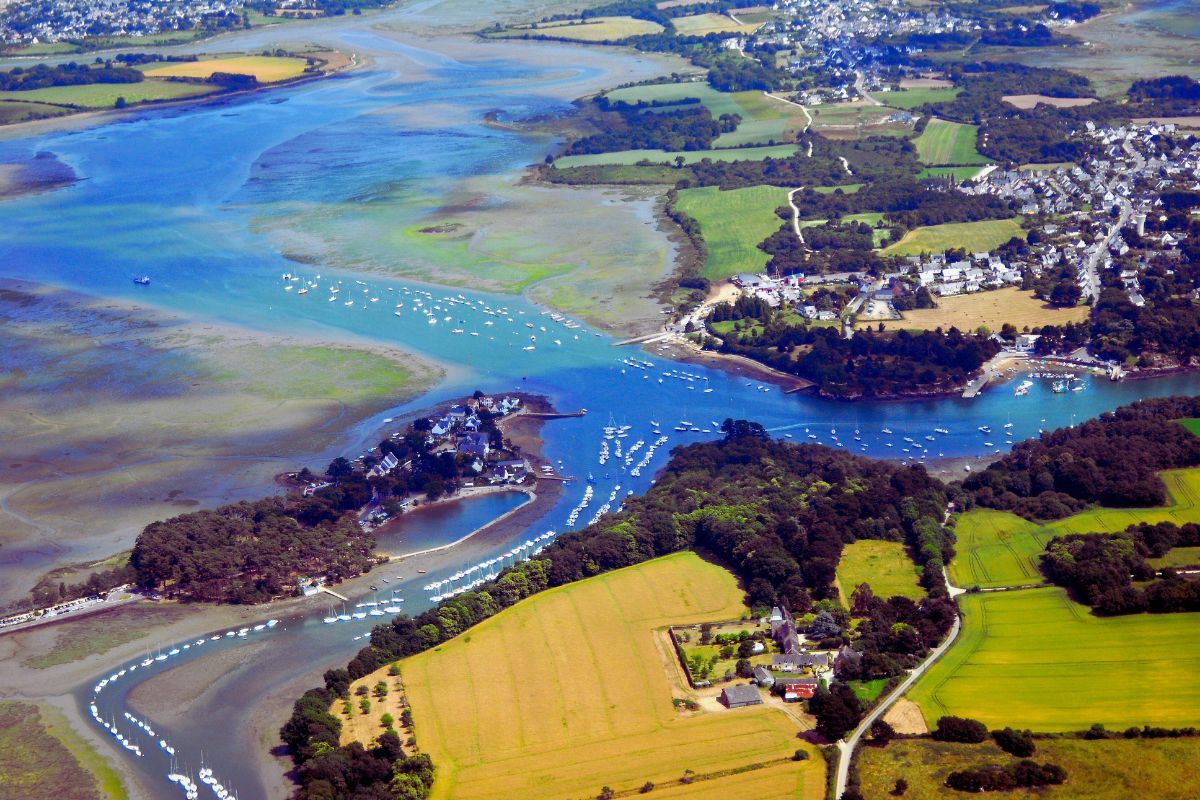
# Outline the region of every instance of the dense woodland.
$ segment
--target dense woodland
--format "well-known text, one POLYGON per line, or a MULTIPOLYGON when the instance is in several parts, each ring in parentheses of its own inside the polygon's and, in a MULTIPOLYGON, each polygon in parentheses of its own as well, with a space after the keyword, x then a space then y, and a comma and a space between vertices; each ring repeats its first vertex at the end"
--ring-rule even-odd
POLYGON ((285 592, 301 576, 325 575, 335 581, 360 574, 372 567, 375 538, 357 524, 355 512, 370 500, 370 488, 362 478, 343 480, 339 485, 328 487, 307 498, 275 497, 227 505, 214 510, 194 512, 148 525, 137 538, 130 560, 140 587, 185 600, 236 603, 264 602, 285 592))
POLYGON ((136 69, 115 65, 111 62, 95 65, 81 64, 71 62, 60 65, 49 65, 41 63, 28 68, 16 67, 7 71, 0 71, 0 90, 31 90, 57 86, 82 85, 104 83, 119 83, 124 84, 141 82, 144 78, 142 72, 136 69))
POLYGON ((565 151, 567 155, 602 153, 639 149, 657 149, 667 151, 707 150, 721 133, 734 130, 738 120, 737 116, 723 115, 720 120, 714 120, 706 107, 690 104, 681 108, 654 112, 615 104, 612 109, 594 115, 590 120, 600 131, 576 140, 565 151))
POLYGON ((1066 587, 1075 601, 1091 606, 1096 614, 1107 616, 1144 612, 1159 613, 1200 611, 1200 581, 1188 580, 1166 568, 1160 577, 1146 559, 1164 557, 1173 547, 1200 547, 1200 526, 1190 523, 1180 526, 1166 522, 1132 526, 1122 533, 1074 535, 1053 538, 1040 560, 1041 571, 1054 583, 1066 587))
MULTIPOLYGON (((856 630, 855 648, 862 654, 860 674, 884 677, 900 674, 946 635, 955 617, 954 605, 947 597, 941 567, 953 554, 953 535, 940 523, 946 500, 943 486, 918 466, 903 467, 816 445, 796 445, 771 440, 756 423, 727 420, 724 440, 678 448, 654 487, 642 497, 630 499, 622 510, 583 530, 558 537, 538 557, 504 571, 500 577, 477 590, 447 600, 414 618, 401 616, 373 630, 370 643, 344 669, 326 672, 326 687, 312 690, 299 700, 282 733, 297 764, 300 779, 299 798, 379 797, 357 793, 362 786, 383 787, 409 760, 398 760, 392 773, 370 763, 371 777, 360 778, 356 766, 364 757, 360 747, 335 747, 340 724, 328 711, 329 704, 355 680, 392 661, 436 646, 531 594, 682 549, 702 547, 728 563, 747 587, 747 602, 759 611, 783 602, 800 614, 836 597, 835 570, 844 545, 861 537, 905 542, 923 569, 924 600, 878 599, 862 588, 853 597, 856 612, 865 617, 856 630)), ((830 702, 826 729, 856 722, 862 706, 836 700, 830 702)), ((845 628, 836 624, 826 632, 839 637, 845 628)))
POLYGON ((761 330, 754 330, 737 338, 727 336, 718 346, 710 336, 703 345, 727 353, 748 356, 777 370, 803 378, 816 384, 821 395, 840 398, 883 397, 941 393, 962 385, 990 358, 999 351, 999 345, 992 339, 974 334, 965 334, 952 327, 949 331, 899 332, 879 332, 865 328, 847 340, 838 329, 791 324, 773 315, 761 330))
POLYGON ((962 483, 980 506, 1009 510, 1031 519, 1057 519, 1079 511, 1091 504, 1115 507, 1157 506, 1166 502, 1166 491, 1157 471, 1200 465, 1200 439, 1174 420, 1200 416, 1200 398, 1176 397, 1141 401, 1071 427, 1044 433, 1040 438, 1017 443, 1012 451, 962 483))

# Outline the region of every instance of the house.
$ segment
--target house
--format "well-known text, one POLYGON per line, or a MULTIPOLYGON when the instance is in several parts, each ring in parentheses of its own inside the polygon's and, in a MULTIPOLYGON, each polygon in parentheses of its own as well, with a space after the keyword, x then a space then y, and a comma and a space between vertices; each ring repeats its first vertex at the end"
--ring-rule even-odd
POLYGON ((796 702, 802 699, 809 699, 813 697, 818 685, 818 678, 789 678, 779 682, 782 689, 782 696, 785 702, 796 702))
POLYGON ((783 672, 796 672, 800 670, 800 667, 798 655, 790 654, 773 654, 771 657, 771 669, 783 672))
POLYGON ((765 688, 769 688, 775 684, 775 677, 763 666, 760 665, 753 668, 753 676, 758 685, 765 688))
POLYGON ((730 709, 762 704, 762 700, 757 687, 752 684, 729 686, 722 690, 719 700, 730 709))
POLYGON ((834 661, 834 672, 840 675, 844 672, 849 672, 855 675, 861 669, 862 653, 855 650, 848 645, 844 645, 838 651, 834 661))
POLYGON ((489 437, 485 434, 477 432, 471 432, 459 437, 457 445, 457 451, 480 458, 485 458, 490 451, 490 446, 489 437))

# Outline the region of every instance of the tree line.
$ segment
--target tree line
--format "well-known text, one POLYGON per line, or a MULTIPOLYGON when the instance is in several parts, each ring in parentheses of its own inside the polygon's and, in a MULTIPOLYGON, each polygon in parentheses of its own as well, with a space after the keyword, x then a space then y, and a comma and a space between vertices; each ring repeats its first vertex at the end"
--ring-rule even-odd
POLYGON ((140 82, 144 79, 142 72, 133 68, 116 65, 110 62, 93 65, 71 62, 60 65, 38 64, 30 68, 18 67, 0 73, 0 90, 9 91, 24 91, 59 86, 101 84, 128 84, 140 82))

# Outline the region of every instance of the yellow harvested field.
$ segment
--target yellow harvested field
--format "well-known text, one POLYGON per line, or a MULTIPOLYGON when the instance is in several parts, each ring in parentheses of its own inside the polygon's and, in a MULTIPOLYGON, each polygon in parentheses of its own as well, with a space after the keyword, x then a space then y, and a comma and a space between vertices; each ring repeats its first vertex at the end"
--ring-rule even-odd
POLYGON ((1063 98, 1034 94, 1025 94, 1021 95, 1010 95, 1001 97, 1003 101, 1019 109, 1031 109, 1040 104, 1061 108, 1069 108, 1086 106, 1098 102, 1096 98, 1087 97, 1083 98, 1063 98))
MULTIPOLYGON (((337 697, 329 708, 330 713, 343 723, 339 742, 343 746, 356 741, 369 748, 375 744, 375 740, 386 730, 380 720, 385 713, 393 715, 395 729, 400 730, 403 694, 401 681, 398 677, 389 675, 390 665, 382 667, 352 683, 350 693, 352 714, 348 717, 344 714, 344 701, 337 697), (359 705, 361 698, 356 692, 360 686, 366 686, 369 692, 368 697, 372 705, 369 713, 364 715, 359 705), (386 682, 389 692, 382 700, 373 691, 380 681, 386 682)), ((408 737, 401 735, 402 740, 408 737)))
MULTIPOLYGON (((1054 308, 1033 297, 1032 293, 1015 287, 996 290, 941 298, 937 298, 938 308, 903 311, 901 320, 886 323, 888 328, 933 330, 939 327, 945 330, 952 326, 964 331, 973 330, 983 324, 994 331, 999 331, 1004 323, 1011 323, 1021 330, 1026 326, 1032 328, 1049 324, 1061 325, 1067 322, 1079 322, 1087 319, 1089 307, 1054 308)), ((863 323, 869 325, 878 323, 863 323)))
POLYGON ((419 747, 438 765, 433 800, 517 797, 533 800, 568 800, 595 796, 607 785, 618 794, 635 792, 648 781, 656 784, 655 795, 691 798, 742 796, 747 790, 757 797, 822 797, 825 767, 817 754, 803 763, 788 760, 801 743, 797 725, 779 709, 766 706, 680 714, 671 699, 691 694, 675 682, 675 657, 656 630, 672 625, 741 618, 746 612, 737 583, 729 572, 687 551, 544 592, 498 614, 442 646, 400 662, 419 747), (694 784, 678 783, 688 769, 696 775, 694 784), (728 770, 736 774, 704 778, 728 770))
POLYGON ((147 77, 177 77, 207 79, 215 72, 253 75, 260 83, 272 83, 301 76, 307 64, 306 59, 291 57, 253 56, 234 56, 236 57, 204 59, 192 62, 173 62, 153 66, 143 71, 147 77))
POLYGON ((703 14, 673 18, 672 25, 679 34, 687 36, 702 36, 712 33, 734 33, 749 34, 761 27, 762 23, 739 23, 727 15, 714 13, 703 14))

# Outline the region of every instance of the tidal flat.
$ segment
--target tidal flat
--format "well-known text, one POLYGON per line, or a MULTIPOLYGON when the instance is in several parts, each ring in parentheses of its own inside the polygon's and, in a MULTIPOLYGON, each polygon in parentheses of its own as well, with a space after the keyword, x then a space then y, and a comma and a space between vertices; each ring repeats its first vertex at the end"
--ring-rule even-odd
POLYGON ((142 527, 150 521, 270 492, 273 475, 331 451, 345 432, 368 418, 423 393, 444 375, 442 369, 426 360, 378 345, 361 346, 299 337, 281 338, 216 324, 207 324, 36 284, 7 281, 0 285, 0 321, 8 336, 0 356, 0 478, 0 560, 9 578, 0 589, 0 604, 23 597, 40 574, 63 564, 100 559, 129 547, 142 527))

